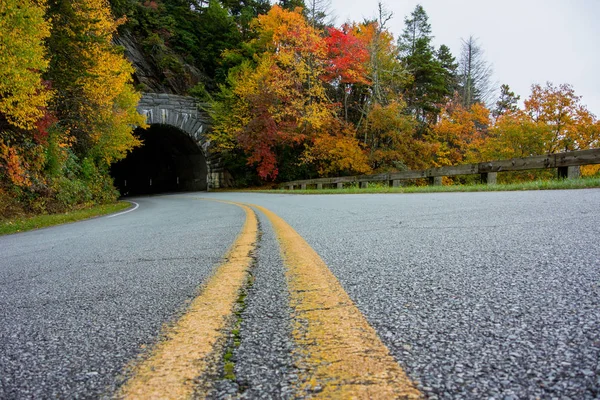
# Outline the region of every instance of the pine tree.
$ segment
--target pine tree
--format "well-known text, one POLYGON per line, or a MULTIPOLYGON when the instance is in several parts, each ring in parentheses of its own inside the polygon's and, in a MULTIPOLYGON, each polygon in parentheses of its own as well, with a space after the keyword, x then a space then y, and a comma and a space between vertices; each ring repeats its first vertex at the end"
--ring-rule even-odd
POLYGON ((458 64, 455 58, 452 54, 448 46, 444 45, 441 45, 437 52, 436 56, 444 71, 444 76, 446 92, 447 95, 450 96, 458 89, 458 76, 457 72, 458 68, 458 64))
POLYGON ((305 0, 279 0, 279 5, 284 9, 293 11, 294 10, 299 7, 299 8, 306 9, 306 5, 304 1, 305 0))
MULTIPOLYGON (((431 44, 432 39, 431 30, 427 15, 422 6, 417 5, 411 16, 405 18, 405 28, 398 42, 403 61, 407 69, 413 76, 413 83, 406 89, 405 96, 409 108, 422 123, 435 122, 440 110, 440 106, 444 101, 445 97, 451 93, 448 71, 443 65, 431 44)), ((452 60, 444 59, 447 68, 452 68, 452 60)), ((449 52, 444 50, 443 57, 448 58, 449 52)))
POLYGON ((404 21, 405 25, 403 32, 399 39, 399 49, 404 56, 410 56, 414 54, 417 49, 417 43, 422 40, 425 40, 428 45, 432 38, 431 33, 431 27, 428 21, 428 17, 425 11, 421 5, 417 5, 410 16, 405 17, 404 21))
POLYGON ((500 96, 493 111, 492 110, 492 115, 496 118, 508 112, 515 112, 518 108, 518 101, 520 100, 520 96, 516 95, 511 91, 509 85, 503 84, 500 89, 501 91, 500 96))

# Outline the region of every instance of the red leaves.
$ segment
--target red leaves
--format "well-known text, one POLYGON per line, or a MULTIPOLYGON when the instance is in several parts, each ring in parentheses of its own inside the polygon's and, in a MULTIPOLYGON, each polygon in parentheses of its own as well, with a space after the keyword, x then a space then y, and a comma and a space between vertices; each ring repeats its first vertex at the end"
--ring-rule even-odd
POLYGON ((44 115, 36 123, 36 128, 33 134, 34 136, 34 140, 38 143, 44 144, 47 142, 48 130, 57 120, 55 116, 48 109, 44 108, 44 115))
POLYGON ((365 66, 369 59, 369 55, 365 43, 358 38, 344 25, 343 30, 335 28, 328 28, 329 35, 325 40, 327 47, 327 64, 325 68, 326 73, 322 76, 324 81, 329 82, 338 79, 341 83, 350 84, 358 83, 367 84, 366 71, 365 66))

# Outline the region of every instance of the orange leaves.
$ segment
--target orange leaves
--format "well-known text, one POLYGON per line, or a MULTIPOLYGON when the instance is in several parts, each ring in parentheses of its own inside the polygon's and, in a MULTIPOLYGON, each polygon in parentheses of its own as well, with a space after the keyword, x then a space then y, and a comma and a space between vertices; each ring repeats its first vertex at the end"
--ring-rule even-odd
POLYGON ((352 127, 337 120, 332 119, 322 132, 314 136, 304 152, 303 158, 303 162, 315 164, 318 172, 320 176, 337 176, 347 174, 365 174, 371 172, 366 153, 361 147, 359 141, 355 137, 352 127))
POLYGON ((421 169, 426 167, 433 150, 432 146, 416 137, 416 122, 412 116, 406 115, 404 102, 393 101, 387 105, 375 104, 367 116, 364 135, 365 142, 369 150, 369 160, 372 167, 377 170, 404 169, 421 169))
POLYGON ((18 187, 28 187, 31 183, 27 171, 24 165, 24 161, 18 153, 16 148, 7 146, 7 145, 0 141, 0 158, 2 162, 0 164, 4 167, 6 176, 8 178, 9 182, 18 187))
POLYGON ((548 82, 545 87, 533 84, 531 96, 524 102, 524 110, 519 110, 507 113, 498 118, 486 142, 482 147, 482 151, 488 158, 499 159, 517 157, 527 157, 533 155, 591 148, 600 146, 600 123, 584 106, 580 105, 580 97, 576 95, 572 87, 566 84, 555 86, 548 82))
POLYGON ((439 148, 436 157, 435 165, 439 166, 460 164, 464 162, 474 162, 481 161, 479 153, 483 144, 490 121, 489 110, 481 104, 474 104, 469 111, 457 102, 448 105, 447 108, 442 110, 439 121, 432 128, 432 140, 439 143, 439 148))
POLYGON ((278 173, 277 152, 282 146, 298 144, 322 128, 333 115, 320 77, 323 72, 323 62, 326 46, 318 31, 311 27, 298 11, 287 11, 275 5, 268 14, 259 16, 254 24, 259 37, 253 42, 265 51, 255 57, 255 66, 247 62, 230 74, 231 92, 223 88, 221 95, 228 105, 217 105, 216 120, 212 136, 223 150, 235 142, 248 154, 248 164, 256 165, 260 178, 265 179, 275 179, 278 173))
POLYGON ((263 15, 259 15, 254 25, 259 34, 257 42, 264 47, 266 51, 274 54, 277 60, 287 67, 294 67, 293 64, 299 62, 305 62, 307 58, 312 57, 316 59, 324 59, 326 52, 326 47, 318 31, 309 25, 299 9, 292 11, 285 10, 278 5, 274 5, 268 13, 263 15))
POLYGON ((569 151, 589 148, 598 145, 598 130, 594 126, 597 122, 596 118, 580 102, 580 96, 576 95, 571 85, 565 84, 555 86, 548 82, 544 88, 539 85, 533 85, 531 97, 525 101, 525 110, 534 121, 542 123, 548 126, 553 135, 547 146, 547 152, 569 151))
POLYGON ((484 159, 491 160, 527 157, 545 153, 546 144, 551 140, 551 133, 549 128, 546 124, 533 120, 528 114, 521 110, 511 112, 507 112, 499 117, 489 132, 489 135, 481 147, 481 151, 484 159))

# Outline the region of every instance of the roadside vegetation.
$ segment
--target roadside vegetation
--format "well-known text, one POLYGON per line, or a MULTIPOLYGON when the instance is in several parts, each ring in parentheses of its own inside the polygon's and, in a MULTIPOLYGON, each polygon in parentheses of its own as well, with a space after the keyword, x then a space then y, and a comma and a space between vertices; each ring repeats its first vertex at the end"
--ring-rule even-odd
POLYGON ((561 180, 547 179, 528 182, 504 183, 494 185, 490 185, 477 183, 455 184, 436 186, 424 185, 410 185, 397 187, 393 187, 382 184, 371 184, 366 188, 360 188, 358 184, 349 184, 340 189, 326 187, 319 190, 313 188, 289 190, 287 189, 248 189, 247 191, 260 193, 297 194, 354 194, 377 193, 427 193, 450 192, 480 192, 503 191, 549 190, 587 189, 592 188, 600 188, 600 177, 590 177, 574 180, 563 179, 561 180))
POLYGON ((0 235, 5 235, 67 223, 74 222, 117 212, 126 209, 132 205, 127 202, 121 201, 116 203, 98 205, 74 210, 62 213, 15 217, 8 219, 0 220, 0 235))
MULTIPOLYGON (((61 213, 85 205, 111 204, 119 197, 110 175, 110 166, 143 143, 133 130, 146 124, 136 109, 142 91, 163 90, 197 97, 214 121, 208 139, 239 188, 303 179, 420 169, 600 147, 600 120, 586 108, 570 84, 532 83, 530 95, 522 102, 507 84, 495 88, 482 45, 475 37, 464 38, 459 54, 453 54, 447 45, 433 46, 434 30, 423 7, 419 5, 402 21, 395 21, 382 2, 373 8, 373 18, 336 25, 331 22, 328 0, 191 0, 5 0, 0 3, 0 183, 0 219, 27 214, 61 213), (134 78, 135 72, 115 38, 131 38, 157 75, 154 89, 134 78), (396 38, 391 30, 403 26, 402 33, 396 38)), ((594 176, 600 166, 587 166, 582 169, 583 176, 594 176)))

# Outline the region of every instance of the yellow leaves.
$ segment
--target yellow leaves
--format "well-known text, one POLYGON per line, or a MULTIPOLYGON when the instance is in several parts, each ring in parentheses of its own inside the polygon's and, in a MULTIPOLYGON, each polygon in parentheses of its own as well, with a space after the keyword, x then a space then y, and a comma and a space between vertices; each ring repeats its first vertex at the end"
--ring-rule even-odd
POLYGON ((259 36, 256 43, 265 47, 267 51, 277 54, 278 61, 289 67, 295 61, 293 55, 298 55, 301 57, 305 57, 310 54, 317 59, 325 57, 326 53, 326 46, 320 35, 321 32, 315 29, 309 25, 299 9, 292 11, 285 10, 278 5, 274 5, 268 13, 263 15, 259 15, 255 21, 254 26, 259 32, 259 36))
POLYGON ((44 89, 40 75, 48 66, 43 41, 50 35, 50 28, 48 22, 44 20, 45 6, 45 1, 17 0, 3 0, 0 4, 0 56, 0 114, 4 115, 8 122, 19 128, 28 129, 33 129, 36 123, 44 114, 44 109, 51 95, 50 91, 44 89))
POLYGON ((545 86, 533 85, 530 98, 525 101, 525 110, 533 121, 545 124, 554 135, 546 145, 547 152, 568 151, 586 149, 599 145, 598 123, 594 115, 589 112, 580 102, 580 96, 576 95, 571 85, 565 84, 555 86, 549 82, 545 86))
POLYGON ((145 126, 145 119, 136 110, 140 95, 136 93, 132 85, 133 68, 120 51, 111 41, 122 19, 117 21, 112 17, 108 0, 76 0, 69 3, 72 13, 63 13, 61 23, 57 27, 57 39, 61 53, 57 54, 57 70, 53 71, 58 78, 58 92, 61 97, 61 112, 69 116, 63 124, 82 142, 86 143, 86 152, 93 156, 96 162, 109 164, 126 156, 127 152, 140 144, 139 140, 131 134, 134 128, 145 126), (68 58, 63 57, 63 53, 69 53, 68 58))
POLYGON ((312 142, 307 147, 303 155, 303 162, 316 164, 319 176, 337 176, 341 174, 365 174, 371 172, 367 157, 358 140, 354 137, 354 133, 350 126, 333 119, 324 122, 323 130, 313 137, 312 142))
POLYGON ((433 141, 441 142, 437 155, 435 166, 454 165, 466 162, 476 162, 481 161, 481 156, 480 152, 490 121, 489 110, 481 104, 475 104, 468 110, 458 104, 451 103, 448 108, 442 110, 439 121, 432 127, 433 141))

